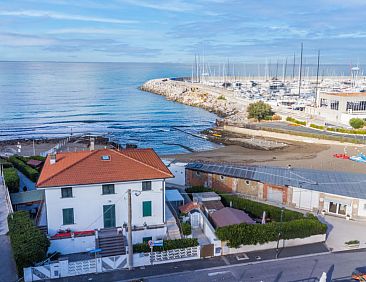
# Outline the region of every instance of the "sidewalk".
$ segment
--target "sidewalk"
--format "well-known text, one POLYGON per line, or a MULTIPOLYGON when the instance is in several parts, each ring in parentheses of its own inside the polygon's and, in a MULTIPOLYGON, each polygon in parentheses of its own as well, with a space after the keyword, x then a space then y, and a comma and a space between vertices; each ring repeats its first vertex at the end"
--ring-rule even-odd
MULTIPOLYGON (((174 273, 184 272, 215 267, 224 267, 230 265, 234 265, 254 262, 271 260, 275 259, 276 251, 275 249, 269 250, 246 253, 245 255, 241 254, 202 259, 163 264, 152 266, 148 266, 134 269, 134 271, 122 270, 97 274, 82 275, 78 276, 56 279, 55 281, 69 282, 92 281, 115 281, 135 279, 151 276, 174 273)), ((320 253, 328 253, 328 249, 321 243, 285 248, 280 250, 279 258, 295 257, 320 253)))

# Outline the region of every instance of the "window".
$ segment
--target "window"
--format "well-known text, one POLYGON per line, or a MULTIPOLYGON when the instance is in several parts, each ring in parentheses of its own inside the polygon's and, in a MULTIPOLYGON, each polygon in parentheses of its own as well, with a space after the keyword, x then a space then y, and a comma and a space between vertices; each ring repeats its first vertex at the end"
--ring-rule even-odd
POLYGON ((105 184, 107 185, 102 185, 102 193, 103 195, 110 194, 115 194, 115 189, 114 184, 105 184))
POLYGON ((112 158, 108 155, 104 155, 100 158, 104 161, 108 161, 112 158))
POLYGON ((246 185, 249 185, 250 184, 249 180, 247 180, 245 181, 246 185))
POLYGON ((67 225, 74 224, 74 213, 73 208, 67 208, 62 210, 63 212, 63 225, 67 225))
POLYGON ((220 177, 221 180, 224 180, 225 178, 222 174, 220 177))
POLYGON ((152 182, 150 181, 143 181, 142 184, 142 191, 150 191, 152 188, 152 182))
POLYGON ((143 201, 143 217, 151 216, 152 214, 152 202, 150 201, 143 201))
POLYGON ((196 171, 196 175, 199 176, 200 176, 200 172, 198 171, 196 171))
POLYGON ((61 197, 64 198, 72 198, 73 196, 72 191, 72 187, 68 187, 64 188, 61 188, 61 197))
POLYGON ((143 243, 147 243, 148 241, 152 240, 152 237, 143 237, 143 243))
POLYGON ((330 105, 331 109, 334 110, 339 110, 339 101, 335 100, 331 100, 330 105))

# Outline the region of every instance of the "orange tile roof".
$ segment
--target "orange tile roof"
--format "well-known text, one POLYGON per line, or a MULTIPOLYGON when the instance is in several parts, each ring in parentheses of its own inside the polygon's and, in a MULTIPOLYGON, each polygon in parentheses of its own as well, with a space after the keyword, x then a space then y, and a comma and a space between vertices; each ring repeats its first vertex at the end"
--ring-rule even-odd
POLYGON ((58 186, 79 185, 103 183, 121 182, 154 179, 158 179, 173 178, 172 174, 153 149, 126 149, 122 150, 108 149, 99 149, 101 150, 74 152, 60 153, 56 154, 56 163, 50 164, 50 155, 46 160, 37 184, 39 188, 58 186), (110 160, 101 160, 104 155, 110 156, 110 160))
POLYGON ((183 213, 187 213, 194 209, 200 209, 200 204, 196 202, 190 202, 184 205, 180 206, 179 205, 179 210, 183 213))

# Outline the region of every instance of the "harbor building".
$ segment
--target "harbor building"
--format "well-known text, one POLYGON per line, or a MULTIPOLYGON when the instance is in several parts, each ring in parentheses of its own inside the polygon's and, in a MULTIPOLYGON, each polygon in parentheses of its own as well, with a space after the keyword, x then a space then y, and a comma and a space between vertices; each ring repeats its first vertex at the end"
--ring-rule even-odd
POLYGON ((366 119, 366 92, 325 92, 318 95, 317 104, 317 108, 311 107, 306 107, 306 113, 319 116, 325 119, 325 122, 330 122, 338 123, 349 126, 349 120, 353 118, 357 118, 366 119))
POLYGON ((325 171, 297 168, 289 168, 262 166, 250 166, 232 165, 213 163, 189 163, 186 168, 186 184, 189 186, 202 186, 224 192, 241 194, 243 197, 261 202, 267 202, 275 205, 282 206, 343 217, 347 219, 366 220, 366 174, 361 174, 325 171))
POLYGON ((145 241, 162 239, 166 237, 165 179, 174 177, 155 152, 151 149, 127 149, 121 150, 105 149, 87 151, 60 153, 48 155, 37 184, 37 190, 44 190, 44 201, 41 212, 46 231, 51 240, 51 246, 49 252, 56 251, 66 254, 84 252, 90 249, 98 248, 103 249, 101 256, 114 255, 124 251, 126 244, 125 240, 128 223, 128 191, 131 190, 132 234, 132 244, 141 243, 145 241))

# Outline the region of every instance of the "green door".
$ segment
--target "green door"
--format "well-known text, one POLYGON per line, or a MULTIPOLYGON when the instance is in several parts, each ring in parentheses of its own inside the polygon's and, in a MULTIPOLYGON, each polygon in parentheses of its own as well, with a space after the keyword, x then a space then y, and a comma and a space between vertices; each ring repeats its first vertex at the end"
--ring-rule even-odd
POLYGON ((115 205, 104 205, 103 208, 104 227, 105 228, 115 227, 116 226, 115 213, 115 205))

